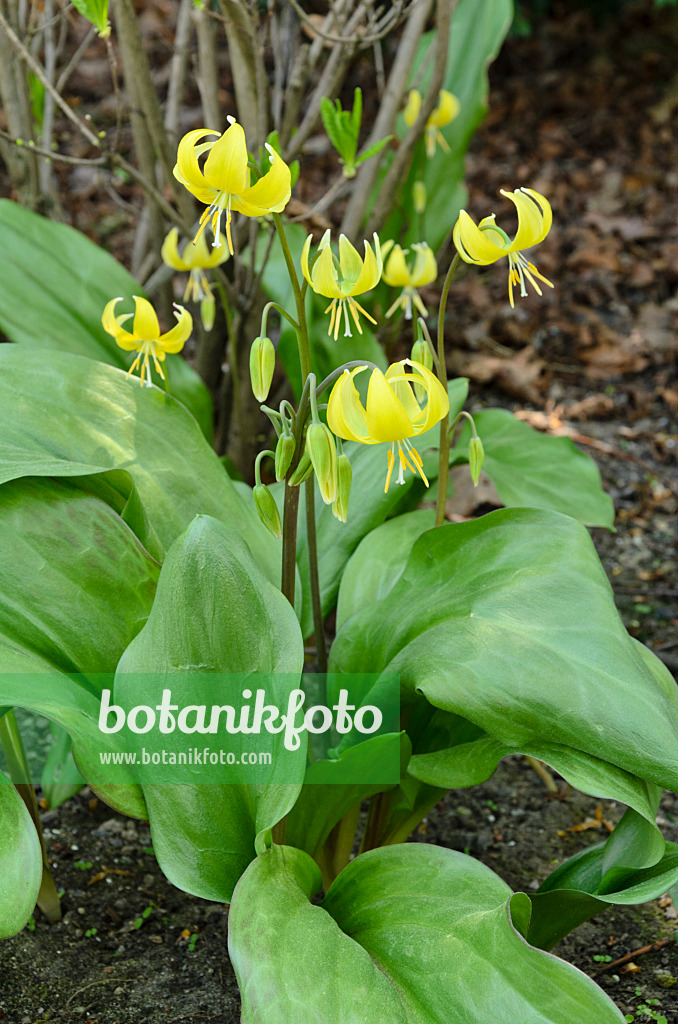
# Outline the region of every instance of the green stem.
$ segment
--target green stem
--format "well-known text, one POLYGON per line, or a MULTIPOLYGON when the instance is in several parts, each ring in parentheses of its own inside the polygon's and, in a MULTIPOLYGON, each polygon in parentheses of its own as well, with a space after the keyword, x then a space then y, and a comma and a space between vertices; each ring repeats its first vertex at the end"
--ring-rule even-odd
MULTIPOLYGON (((436 526, 441 526, 444 522, 448 480, 450 439, 449 432, 449 411, 440 422, 440 440, 437 499, 436 508, 436 526)), ((437 337, 439 366, 437 368, 440 380, 447 393, 447 372, 445 354, 444 334, 445 312, 448 294, 452 279, 460 260, 458 252, 452 261, 445 278, 441 295, 438 316, 438 333, 437 337)))
MULTIPOLYGON (((327 671, 327 655, 319 580, 319 571, 315 511, 315 477, 311 476, 305 483, 307 538, 310 576, 310 584, 317 655, 318 671, 324 675, 327 671)), ((325 695, 326 685, 322 685, 320 702, 325 703, 325 695)))
POLYGON ((245 431, 244 426, 244 418, 242 400, 241 383, 239 373, 239 359, 237 349, 237 339, 234 327, 234 320, 225 290, 221 281, 217 280, 216 284, 219 294, 226 321, 229 339, 229 360, 233 392, 233 397, 236 414, 236 420, 240 437, 240 446, 242 446, 245 431))
POLYGON ((300 487, 291 487, 286 480, 284 501, 282 531, 282 568, 281 591, 288 600, 292 607, 294 607, 296 573, 296 553, 297 523, 300 487))
POLYGON ((268 312, 270 308, 274 308, 282 317, 286 318, 295 330, 298 330, 299 326, 297 322, 293 319, 281 305, 274 301, 269 301, 264 307, 262 312, 261 329, 261 336, 267 336, 267 324, 268 312))
POLYGON ((282 221, 278 213, 273 213, 274 220, 293 289, 297 313, 298 327, 297 332, 302 381, 305 381, 311 371, 310 353, 304 301, 298 279, 293 259, 285 233, 282 221))
POLYGON ((37 904, 50 922, 55 923, 62 919, 60 901, 50 869, 36 795, 30 777, 30 768, 14 711, 11 709, 0 717, 0 742, 5 758, 10 777, 28 810, 36 830, 41 848, 43 867, 42 880, 37 900, 37 904))

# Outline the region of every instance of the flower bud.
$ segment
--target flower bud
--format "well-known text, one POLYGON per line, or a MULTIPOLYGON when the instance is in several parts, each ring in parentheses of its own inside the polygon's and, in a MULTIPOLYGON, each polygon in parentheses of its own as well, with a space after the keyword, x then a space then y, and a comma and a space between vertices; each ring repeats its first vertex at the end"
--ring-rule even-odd
POLYGON ((294 437, 290 434, 282 433, 277 442, 275 453, 275 470, 276 480, 280 481, 284 479, 292 461, 296 447, 294 437))
POLYGON ((433 366, 433 357, 428 343, 425 340, 421 339, 414 342, 411 353, 411 359, 425 366, 427 369, 432 370, 433 366))
POLYGON ((215 320, 215 300, 212 293, 204 296, 200 304, 200 311, 203 328, 207 332, 211 331, 215 320))
POLYGON ((425 212, 427 197, 426 186, 423 180, 419 180, 414 182, 412 190, 414 209, 417 214, 421 215, 425 212))
POLYGON ((310 424, 307 432, 306 445, 319 486, 321 496, 324 502, 329 505, 333 503, 337 494, 337 457, 334 436, 326 425, 318 421, 310 424))
MULTIPOLYGON (((411 354, 411 359, 425 366, 428 370, 432 370, 433 366, 433 357, 428 343, 425 340, 421 339, 414 342, 411 354)), ((414 385, 415 394, 419 402, 425 402, 427 395, 426 388, 416 383, 414 385)))
POLYGON ((298 486, 306 480, 310 476, 313 471, 313 467, 311 461, 307 448, 306 447, 295 469, 290 476, 288 483, 292 486, 298 486))
POLYGON ((260 483, 255 485, 253 491, 254 499, 260 519, 274 537, 279 538, 282 534, 282 530, 280 518, 277 506, 273 497, 269 489, 265 485, 260 483))
POLYGON ((253 394, 258 402, 263 402, 267 399, 273 376, 275 361, 275 349, 270 339, 266 337, 259 337, 253 342, 250 353, 250 375, 253 394))
POLYGON ((348 456, 342 452, 337 459, 337 495, 333 503, 332 508, 333 515, 341 522, 346 523, 352 476, 352 470, 348 456))
POLYGON ((477 486, 484 459, 484 450, 482 442, 478 436, 473 436, 469 443, 469 466, 471 476, 474 486, 477 486))

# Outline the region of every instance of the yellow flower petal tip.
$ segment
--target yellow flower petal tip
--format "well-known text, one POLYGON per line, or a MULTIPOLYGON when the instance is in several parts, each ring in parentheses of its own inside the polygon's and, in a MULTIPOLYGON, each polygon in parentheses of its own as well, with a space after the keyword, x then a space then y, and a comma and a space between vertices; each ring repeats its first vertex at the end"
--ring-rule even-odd
POLYGON ((454 243, 462 259, 475 265, 489 265, 504 257, 509 260, 509 275, 508 286, 510 305, 514 306, 513 286, 520 285, 520 296, 527 297, 526 281, 530 283, 540 297, 542 292, 538 282, 554 287, 523 254, 523 250, 528 249, 544 240, 552 226, 552 211, 549 202, 543 195, 529 188, 520 188, 511 193, 500 189, 501 194, 513 202, 518 213, 518 229, 513 240, 495 223, 495 214, 490 215, 476 224, 465 210, 461 210, 453 231, 454 243))
POLYGON ((331 314, 328 332, 337 341, 343 312, 345 328, 344 337, 352 337, 351 315, 358 333, 363 334, 359 316, 361 312, 372 324, 376 323, 373 317, 356 301, 355 297, 373 289, 379 281, 383 270, 382 254, 378 237, 374 232, 372 246, 365 240, 364 245, 365 254, 363 259, 346 236, 342 234, 339 240, 339 257, 332 252, 329 229, 322 237, 315 255, 309 264, 309 257, 312 235, 307 237, 301 256, 302 273, 314 292, 332 300, 325 312, 331 314))
POLYGON ((133 296, 135 303, 135 312, 115 316, 115 308, 121 297, 110 300, 105 306, 102 316, 102 326, 115 340, 118 346, 127 351, 136 351, 137 355, 127 373, 128 377, 141 365, 140 378, 142 385, 152 386, 151 371, 151 359, 160 377, 164 380, 165 376, 162 365, 167 355, 179 352, 192 332, 193 322, 190 313, 182 306, 174 303, 177 322, 172 329, 161 335, 157 316, 151 304, 143 297, 133 296), (132 332, 122 326, 133 317, 132 332))
MULTIPOLYGON (((437 106, 428 117, 424 130, 427 156, 431 159, 434 155, 437 142, 445 152, 450 152, 449 146, 440 129, 451 123, 458 115, 461 108, 458 98, 447 90, 441 90, 437 106)), ((408 126, 413 125, 419 115, 422 103, 422 97, 418 90, 410 90, 404 112, 404 119, 408 126)))
POLYGON ((363 366, 343 373, 332 389, 327 407, 327 420, 330 430, 339 437, 363 444, 389 443, 385 492, 389 487, 397 456, 399 467, 396 483, 405 484, 405 470, 409 470, 428 484, 421 457, 409 440, 427 431, 447 415, 450 406, 446 390, 436 376, 424 365, 413 360, 406 359, 389 366, 385 374, 380 369, 373 368, 369 382, 366 402, 363 406, 353 378, 368 368, 363 366))
POLYGON ((250 169, 244 130, 235 118, 228 116, 229 126, 223 134, 204 128, 197 129, 184 136, 179 144, 174 175, 206 208, 201 217, 199 230, 194 240, 196 245, 209 222, 214 236, 213 248, 222 247, 220 231, 221 219, 225 215, 226 238, 230 255, 234 253, 231 228, 232 212, 238 212, 249 217, 257 217, 283 210, 289 201, 291 193, 290 168, 270 146, 266 146, 271 166, 254 184, 250 184, 250 169), (206 158, 202 168, 198 159, 206 154, 206 158))
POLYGON ((412 260, 405 261, 410 249, 404 249, 390 241, 382 245, 382 254, 388 253, 383 272, 383 280, 392 287, 401 287, 403 291, 386 313, 387 318, 393 315, 398 308, 402 308, 406 319, 412 319, 413 314, 412 310, 413 304, 419 314, 426 317, 428 312, 416 290, 435 281, 437 276, 437 264, 433 252, 425 242, 412 244, 411 248, 414 255, 412 260))

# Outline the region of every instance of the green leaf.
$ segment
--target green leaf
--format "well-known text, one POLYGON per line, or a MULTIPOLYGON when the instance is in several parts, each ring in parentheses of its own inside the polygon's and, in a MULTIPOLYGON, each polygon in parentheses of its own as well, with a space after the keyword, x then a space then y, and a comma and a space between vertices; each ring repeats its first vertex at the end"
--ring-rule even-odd
MULTIPOLYGON (((367 783, 337 784, 335 779, 343 777, 347 771, 354 777, 368 777, 370 764, 388 755, 387 750, 402 745, 399 734, 386 734, 370 738, 343 751, 336 760, 320 760, 308 765, 304 779, 304 785, 297 801, 287 817, 286 842, 316 857, 334 827, 349 810, 364 799, 383 790, 383 785, 371 785, 367 783)), ((404 762, 408 761, 411 747, 405 736, 402 741, 404 762)))
POLYGON ((527 937, 533 945, 549 949, 576 926, 614 904, 632 905, 656 899, 678 882, 678 845, 664 841, 655 826, 629 808, 606 842, 586 848, 567 860, 548 877, 537 892, 529 895, 533 906, 527 937))
POLYGON ((0 939, 10 937, 23 928, 35 908, 43 870, 41 848, 35 828, 25 805, 17 791, 4 774, 0 771, 0 832, 2 839, 0 846, 0 876, 3 880, 0 895, 0 939))
MULTIPOLYGON (((483 467, 494 483, 502 503, 508 507, 525 506, 549 509, 569 515, 588 526, 613 527, 614 511, 611 499, 602 489, 600 474, 594 460, 578 450, 569 438, 555 437, 540 433, 505 410, 491 409, 474 415, 476 427, 483 444, 485 455, 483 467)), ((468 445, 471 437, 470 425, 466 423, 451 456, 451 464, 469 461, 468 445)))
MULTIPOLYGON (((37 479, 22 479, 0 486, 0 637, 63 672, 105 673, 114 671, 121 654, 146 621, 152 604, 159 568, 128 527, 108 505, 61 482, 37 479)), ((12 671, 0 658, 0 669, 12 671)))
POLYGON ((329 1005, 335 1024, 448 1024, 452 1021, 519 1021, 524 1024, 615 1024, 624 1019, 604 993, 585 975, 549 954, 531 948, 512 925, 509 906, 524 925, 526 897, 513 897, 509 888, 485 866, 461 854, 424 844, 407 844, 373 851, 356 858, 336 879, 320 907, 309 902, 320 882, 312 860, 291 847, 276 847, 258 857, 237 885, 229 918, 229 950, 242 993, 242 1024, 295 1024, 299 1019, 324 1022, 329 1005))
POLYGON ((41 783, 43 794, 50 808, 54 809, 77 793, 85 784, 83 779, 75 764, 72 752, 72 742, 70 736, 59 726, 52 722, 50 726, 52 734, 52 740, 47 759, 42 772, 41 783))
POLYGON ((370 146, 360 154, 354 162, 354 166, 358 166, 370 158, 378 154, 391 140, 393 136, 389 135, 370 146))
MULTIPOLYGON (((119 295, 127 301, 118 307, 118 312, 134 310, 132 295, 145 296, 142 288, 115 259, 73 228, 44 218, 7 199, 0 199, 0 254, 4 268, 0 280, 0 328, 10 340, 31 349, 31 361, 35 365, 46 356, 45 349, 75 353, 127 370, 131 363, 131 356, 118 347, 114 340, 102 327, 101 317, 106 301, 119 295)), ((212 410, 210 396, 201 380, 180 355, 169 355, 166 361, 170 390, 195 416, 208 440, 212 435, 212 410)))
POLYGON ((488 741, 516 749, 565 747, 568 755, 582 754, 632 775, 675 790, 678 786, 678 698, 658 683, 620 621, 607 579, 586 529, 570 518, 551 512, 525 509, 497 511, 471 523, 453 524, 426 532, 414 545, 404 572, 389 594, 347 621, 337 635, 330 657, 330 672, 399 672, 405 703, 416 703, 422 694, 432 705, 467 719, 488 734, 488 741))
POLYGON ((197 513, 205 513, 222 519, 245 539, 269 579, 279 581, 280 547, 241 497, 192 417, 181 404, 158 389, 142 387, 111 367, 67 353, 43 352, 38 361, 34 352, 22 346, 0 345, 0 482, 24 476, 84 476, 122 468, 133 478, 137 494, 161 544, 167 549, 197 513))
POLYGON ((364 537, 349 560, 342 574, 338 600, 336 624, 338 632, 353 614, 386 596, 401 576, 413 545, 420 535, 435 526, 435 511, 423 509, 397 516, 383 523, 364 537))
POLYGON ((108 0, 73 0, 73 4, 77 11, 94 25, 98 30, 100 35, 107 34, 108 24, 108 0))
MULTIPOLYGON (((169 551, 159 578, 157 594, 148 622, 120 660, 113 697, 131 705, 142 702, 140 673, 178 673, 172 681, 173 695, 181 694, 181 672, 230 673, 271 673, 270 679, 289 689, 280 699, 285 705, 294 674, 298 679, 303 663, 303 642, 294 611, 278 589, 268 582, 256 565, 246 545, 236 533, 209 516, 197 517, 169 551)), ((144 785, 144 794, 153 836, 153 845, 161 868, 173 884, 203 898, 228 902, 237 881, 255 853, 255 844, 291 809, 299 792, 305 767, 305 749, 299 748, 298 784, 258 786, 246 785, 144 785)), ((270 747, 274 759, 284 737, 272 735, 270 747)))

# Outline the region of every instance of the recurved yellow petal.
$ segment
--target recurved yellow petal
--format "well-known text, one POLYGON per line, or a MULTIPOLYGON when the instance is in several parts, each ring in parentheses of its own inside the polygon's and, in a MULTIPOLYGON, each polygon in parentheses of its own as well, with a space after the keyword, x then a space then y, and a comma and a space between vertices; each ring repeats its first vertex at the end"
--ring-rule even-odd
POLYGON ((327 420, 330 430, 336 435, 344 439, 362 443, 374 443, 369 439, 366 413, 360 401, 359 394, 352 379, 367 367, 359 367, 350 371, 346 370, 334 386, 329 399, 327 411, 327 420))
POLYGON ((207 184, 218 190, 237 195, 249 187, 249 177, 247 151, 244 130, 237 122, 233 122, 214 144, 211 148, 204 166, 204 177, 207 184))
POLYGON ((531 247, 544 237, 542 233, 544 219, 540 208, 534 200, 520 190, 509 192, 500 190, 503 195, 515 204, 518 214, 518 229, 514 239, 508 250, 514 252, 531 247))
POLYGON ((404 407, 380 369, 374 369, 369 382, 366 408, 368 435, 375 443, 400 440, 413 435, 415 431, 404 407))
POLYGON ((407 102, 403 113, 406 124, 410 126, 415 123, 422 105, 422 98, 421 93, 417 90, 411 90, 408 96, 407 102))
POLYGON ((133 324, 133 333, 136 339, 152 341, 159 339, 160 331, 157 315, 150 302, 142 297, 137 296, 133 296, 135 303, 135 312, 133 324))
POLYGON ((411 285, 416 288, 424 286, 431 283, 436 280, 437 274, 437 264, 433 252, 426 243, 415 243, 412 247, 416 254, 414 265, 411 275, 411 285))
POLYGON ((179 352, 192 332, 193 323, 191 315, 183 306, 177 305, 176 310, 174 314, 178 321, 172 329, 159 337, 158 342, 162 349, 166 353, 174 353, 179 352))
POLYGON ((439 128, 445 126, 453 121, 458 116, 460 108, 459 102, 456 96, 447 90, 440 90, 438 105, 429 118, 429 123, 439 128))
POLYGON ((410 363, 423 378, 423 385, 428 394, 428 399, 424 409, 425 414, 415 433, 419 434, 424 433, 441 420, 449 411, 449 398, 446 390, 438 378, 425 365, 409 359, 410 363))
POLYGON ((126 350, 130 350, 137 347, 135 338, 119 324, 117 319, 114 314, 116 304, 121 301, 121 297, 110 300, 106 305, 102 315, 102 325, 107 332, 113 336, 117 344, 122 348, 126 350))
POLYGON ((413 426, 418 422, 422 415, 422 411, 410 385, 410 381, 414 375, 405 373, 405 361, 388 366, 385 376, 387 380, 402 404, 410 421, 413 426))
POLYGON ((506 255, 506 250, 494 244, 478 227, 465 210, 461 210, 453 231, 453 240, 462 258, 467 262, 483 265, 487 265, 506 255))
POLYGON ((342 291, 346 294, 353 294, 354 286, 358 280, 363 269, 363 261, 360 257, 357 251, 348 238, 342 233, 339 239, 339 256, 342 281, 342 291))
POLYGON ((165 264, 179 271, 186 271, 190 269, 190 265, 185 260, 180 257, 178 249, 178 229, 175 227, 170 230, 165 239, 161 251, 161 255, 165 264))
POLYGON ((243 213, 248 216, 260 216, 265 213, 272 212, 281 212, 289 201, 291 194, 291 176, 289 167, 278 154, 274 154, 274 158, 270 168, 257 182, 238 196, 233 202, 233 209, 243 213))
POLYGON ((208 185, 199 166, 196 151, 198 140, 207 136, 219 136, 219 132, 212 130, 201 128, 187 133, 181 140, 178 147, 177 164, 174 170, 175 177, 183 183, 186 187, 203 189, 208 185))
POLYGON ((412 284, 412 280, 406 264, 405 255, 400 245, 395 244, 384 266, 383 279, 390 287, 405 287, 412 284))
POLYGON ((379 239, 375 232, 373 236, 374 252, 367 241, 364 242, 365 250, 365 256, 360 274, 351 291, 351 295, 358 295, 368 291, 375 287, 379 281, 383 268, 379 239))
POLYGON ((311 284, 315 292, 329 298, 341 298, 343 294, 339 286, 336 269, 334 265, 332 252, 330 246, 326 245, 321 249, 320 254, 314 263, 311 284))
POLYGON ((300 263, 303 276, 310 285, 312 282, 309 270, 309 261, 308 259, 313 236, 309 234, 306 239, 301 254, 300 263))

